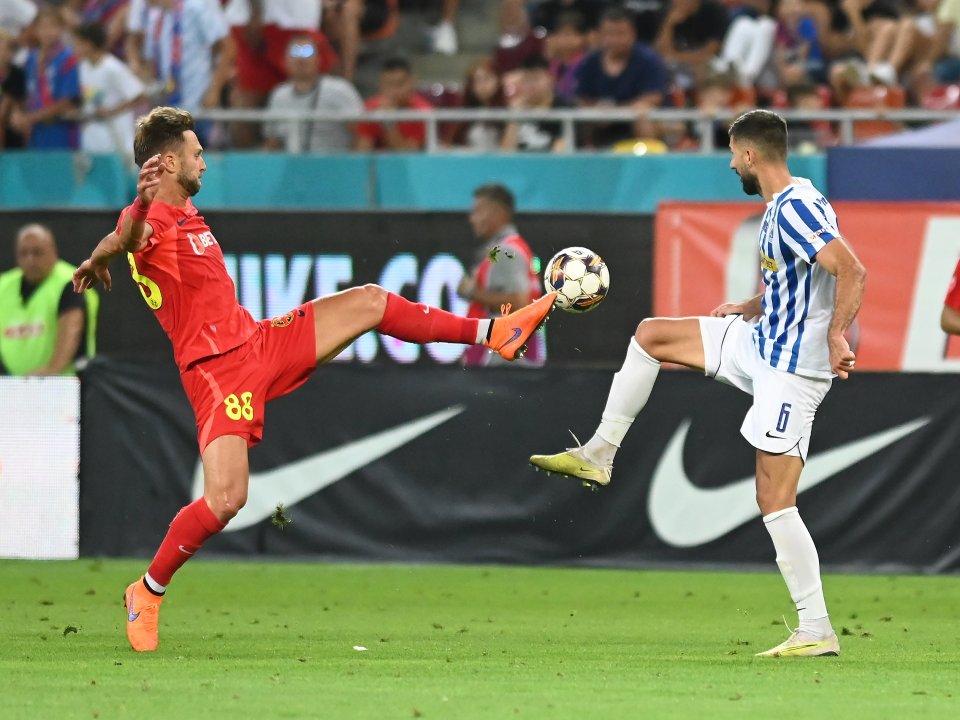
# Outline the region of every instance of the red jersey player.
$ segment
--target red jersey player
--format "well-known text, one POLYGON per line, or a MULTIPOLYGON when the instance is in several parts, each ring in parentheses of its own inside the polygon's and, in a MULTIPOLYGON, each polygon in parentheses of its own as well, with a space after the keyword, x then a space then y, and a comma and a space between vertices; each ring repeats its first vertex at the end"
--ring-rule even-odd
POLYGON ((171 340, 185 390, 196 415, 199 445, 204 471, 204 496, 179 510, 145 575, 129 585, 125 593, 127 639, 137 652, 157 649, 159 606, 173 574, 213 535, 222 530, 245 504, 248 484, 248 448, 261 440, 265 402, 288 393, 306 381, 316 366, 329 360, 369 329, 410 342, 448 342, 484 345, 511 361, 520 356, 530 335, 545 321, 557 294, 552 293, 523 308, 493 320, 464 318, 436 308, 415 304, 376 285, 357 287, 310 301, 273 320, 257 321, 239 304, 217 240, 190 200, 199 191, 206 166, 189 112, 160 106, 138 121, 134 146, 136 160, 141 166, 135 202, 121 212, 115 231, 106 236, 74 274, 74 287, 79 293, 102 281, 108 290, 112 283, 107 263, 119 254, 127 253, 133 278, 171 340))
POLYGON ((960 335, 960 262, 958 262, 945 299, 940 321, 941 327, 944 332, 953 335, 960 335))

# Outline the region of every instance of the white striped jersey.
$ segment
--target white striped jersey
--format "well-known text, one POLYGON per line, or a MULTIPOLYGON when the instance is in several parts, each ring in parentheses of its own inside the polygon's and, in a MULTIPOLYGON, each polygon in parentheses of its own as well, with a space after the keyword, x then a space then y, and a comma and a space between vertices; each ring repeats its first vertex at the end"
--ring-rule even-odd
POLYGON ((829 242, 840 235, 835 212, 824 196, 806 179, 794 177, 794 183, 772 198, 763 217, 759 239, 760 261, 764 286, 761 317, 754 329, 754 342, 761 357, 775 369, 810 377, 832 378, 827 337, 835 302, 835 277, 816 263, 816 254, 829 242))

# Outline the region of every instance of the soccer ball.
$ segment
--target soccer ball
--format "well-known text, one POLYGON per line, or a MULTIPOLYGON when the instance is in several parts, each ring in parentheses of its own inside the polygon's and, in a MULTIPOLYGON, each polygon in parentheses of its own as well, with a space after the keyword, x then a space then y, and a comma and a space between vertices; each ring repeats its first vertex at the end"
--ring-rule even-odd
POLYGON ((547 292, 556 291, 558 295, 555 305, 565 311, 573 313, 583 313, 593 310, 608 293, 610 282, 609 270, 601 258, 589 249, 581 247, 568 247, 558 252, 546 265, 544 279, 547 292))

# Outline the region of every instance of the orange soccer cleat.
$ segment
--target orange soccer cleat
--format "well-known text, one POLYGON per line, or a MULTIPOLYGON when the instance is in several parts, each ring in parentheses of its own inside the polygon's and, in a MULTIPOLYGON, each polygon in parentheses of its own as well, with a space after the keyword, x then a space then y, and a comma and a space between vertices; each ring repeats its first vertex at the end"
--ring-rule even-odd
POLYGON ((489 338, 484 341, 484 345, 497 352, 506 360, 512 361, 523 356, 528 339, 547 319, 557 297, 557 292, 550 292, 532 303, 511 313, 509 304, 502 306, 503 317, 495 319, 492 324, 489 338))
POLYGON ((127 613, 126 633, 131 647, 138 652, 146 652, 155 651, 158 646, 158 630, 159 608, 163 598, 148 591, 142 577, 130 584, 127 588, 124 595, 124 603, 127 613))

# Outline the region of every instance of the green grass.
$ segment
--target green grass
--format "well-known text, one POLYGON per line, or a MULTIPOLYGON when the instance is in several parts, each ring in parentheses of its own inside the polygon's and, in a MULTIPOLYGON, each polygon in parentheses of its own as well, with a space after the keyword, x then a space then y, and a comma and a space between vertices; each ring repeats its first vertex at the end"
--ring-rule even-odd
POLYGON ((775 660, 754 658, 752 654, 784 640, 783 612, 792 620, 792 606, 777 573, 654 572, 518 568, 381 566, 193 561, 179 574, 163 607, 160 651, 140 656, 128 649, 123 632, 122 589, 143 567, 143 562, 82 560, 77 562, 0 562, 0 718, 128 718, 414 718, 658 718, 955 718, 960 717, 958 631, 960 616, 960 578, 827 576, 825 580, 836 629, 845 628, 840 659, 775 660))

